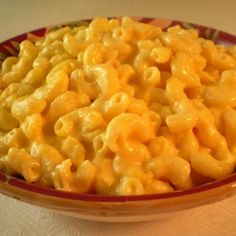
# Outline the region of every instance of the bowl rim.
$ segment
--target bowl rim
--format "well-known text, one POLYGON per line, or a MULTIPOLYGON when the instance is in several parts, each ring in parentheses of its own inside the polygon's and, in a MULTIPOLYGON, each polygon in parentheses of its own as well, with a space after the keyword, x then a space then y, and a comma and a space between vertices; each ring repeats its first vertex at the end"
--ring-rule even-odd
MULTIPOLYGON (((136 16, 129 16, 132 18, 142 23, 152 24, 152 21, 156 20, 170 22, 170 24, 162 28, 164 30, 169 27, 180 25, 184 28, 196 28, 202 33, 203 30, 210 34, 215 32, 220 35, 220 39, 236 44, 236 33, 235 35, 231 33, 221 30, 217 29, 217 28, 201 24, 174 19, 161 17, 152 17, 142 16, 144 17, 136 16)), ((40 37, 50 30, 56 27, 58 28, 65 26, 72 26, 77 23, 87 24, 91 22, 93 18, 84 18, 86 19, 81 19, 69 21, 61 23, 57 23, 45 26, 40 27, 14 36, 4 40, 0 42, 0 53, 5 52, 9 52, 8 49, 13 47, 15 46, 10 43, 13 42, 17 42, 22 41, 26 39, 28 34, 32 34, 36 36, 40 36, 40 37)), ((122 16, 109 16, 111 17, 106 17, 109 19, 121 19, 122 16)), ((0 60, 1 62, 1 58, 0 56, 0 60)))
MULTIPOLYGON (((33 183, 29 183, 21 179, 8 175, 0 170, 0 183, 7 184, 13 187, 19 188, 25 191, 36 193, 48 196, 72 200, 86 201, 101 202, 114 202, 118 203, 136 201, 157 200, 166 199, 170 199, 178 197, 183 197, 189 195, 205 192, 211 190, 213 190, 226 185, 231 185, 231 187, 236 187, 236 172, 220 180, 210 182, 185 190, 177 190, 173 192, 156 194, 142 195, 128 195, 123 196, 109 195, 87 194, 82 194, 71 192, 67 192, 37 185, 33 183)), ((230 33, 207 26, 199 24, 193 23, 187 23, 183 21, 165 18, 151 17, 139 17, 131 16, 132 18, 137 19, 141 22, 145 23, 149 23, 153 20, 158 20, 171 21, 170 25, 162 28, 165 29, 172 26, 178 25, 185 26, 190 25, 195 28, 201 31, 206 30, 217 32, 220 36, 219 38, 234 44, 236 44, 236 36, 230 33)), ((26 39, 28 34, 32 34, 36 36, 43 36, 48 30, 58 26, 59 27, 64 26, 78 22, 85 22, 89 23, 92 19, 82 19, 77 21, 70 21, 65 23, 57 24, 49 25, 51 26, 42 27, 23 33, 0 42, 0 53, 10 52, 8 49, 16 48, 13 42, 20 42, 26 39)), ((119 18, 121 17, 108 17, 110 19, 119 18)))
POLYGON ((71 200, 87 201, 100 202, 116 202, 118 203, 136 201, 159 200, 170 199, 192 195, 201 193, 219 188, 228 185, 232 187, 236 187, 236 172, 220 180, 215 181, 206 183, 186 190, 177 190, 172 192, 166 193, 153 194, 139 195, 123 195, 119 196, 115 195, 109 195, 89 194, 87 193, 83 194, 72 192, 68 192, 54 189, 54 188, 45 187, 31 183, 29 183, 21 179, 15 178, 17 177, 10 176, 0 171, 0 183, 2 182, 8 184, 13 187, 19 188, 22 190, 29 192, 36 193, 48 196, 71 200))

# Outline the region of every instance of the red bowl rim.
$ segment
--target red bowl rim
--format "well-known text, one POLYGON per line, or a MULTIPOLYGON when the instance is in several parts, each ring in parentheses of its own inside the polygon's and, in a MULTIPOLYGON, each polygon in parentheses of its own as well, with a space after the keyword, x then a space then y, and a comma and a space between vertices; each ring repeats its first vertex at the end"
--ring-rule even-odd
POLYGON ((231 175, 220 180, 211 182, 186 190, 178 190, 173 192, 156 194, 144 195, 117 196, 89 194, 81 194, 72 192, 68 192, 57 190, 52 188, 44 187, 24 181, 15 177, 10 176, 0 171, 0 182, 6 183, 12 186, 29 192, 36 193, 48 196, 66 199, 73 200, 87 201, 100 202, 122 202, 139 201, 154 200, 169 199, 179 197, 183 197, 189 195, 205 192, 211 190, 213 190, 226 185, 231 185, 231 187, 236 187, 234 185, 236 182, 236 173, 231 174, 231 175))
MULTIPOLYGON (((137 201, 156 200, 172 198, 181 197, 188 195, 204 192, 218 188, 227 185, 231 184, 232 187, 234 187, 233 185, 236 181, 236 173, 233 174, 223 179, 216 181, 207 183, 187 190, 180 190, 168 193, 145 195, 116 196, 105 195, 85 194, 81 194, 69 192, 60 191, 52 188, 43 187, 35 184, 28 183, 25 181, 8 175, 0 171, 0 182, 6 183, 12 186, 29 192, 36 193, 48 196, 72 200, 88 201, 101 202, 115 202, 119 203, 124 202, 137 201)), ((213 28, 193 23, 186 23, 182 21, 175 20, 171 20, 171 24, 167 27, 178 25, 184 26, 184 25, 188 24, 195 28, 199 29, 200 33, 208 29, 211 31, 218 31, 220 40, 231 43, 232 44, 236 44, 236 36, 225 32, 217 30, 213 28)), ((26 39, 28 33, 33 34, 39 36, 43 36, 47 32, 48 28, 44 27, 11 38, 0 43, 0 52, 8 52, 7 48, 14 48, 12 41, 16 42, 20 42, 26 39)), ((142 22, 149 23, 153 20, 169 20, 169 19, 158 18, 150 17, 133 17, 136 18, 140 18, 139 21, 142 22)), ((89 22, 92 20, 90 19, 80 20, 82 21, 89 22)), ((59 24, 62 26, 67 24, 59 24)), ((115 17, 108 17, 111 18, 117 18, 115 17)), ((74 23, 74 21, 69 23, 74 23)), ((53 26, 48 27, 52 28, 53 26)))
MULTIPOLYGON (((151 17, 138 17, 132 16, 132 18, 136 19, 140 22, 144 23, 151 24, 153 20, 166 21, 170 21, 170 24, 166 27, 162 28, 165 29, 172 26, 179 25, 184 28, 188 27, 192 27, 198 29, 201 35, 204 31, 208 31, 210 33, 218 32, 219 34, 218 38, 221 40, 235 44, 236 44, 236 36, 234 35, 218 29, 204 25, 188 22, 172 19, 165 18, 151 17)), ((49 30, 55 27, 59 27, 69 25, 80 22, 90 23, 92 19, 90 18, 88 19, 81 19, 77 21, 72 21, 64 23, 59 24, 55 24, 50 26, 43 27, 27 32, 21 34, 10 38, 1 42, 0 43, 0 52, 4 52, 8 51, 5 47, 12 48, 13 45, 11 43, 12 41, 16 42, 20 42, 26 39, 28 34, 33 34, 37 36, 42 36, 49 30)), ((119 19, 122 17, 108 17, 108 19, 119 18, 119 19)))

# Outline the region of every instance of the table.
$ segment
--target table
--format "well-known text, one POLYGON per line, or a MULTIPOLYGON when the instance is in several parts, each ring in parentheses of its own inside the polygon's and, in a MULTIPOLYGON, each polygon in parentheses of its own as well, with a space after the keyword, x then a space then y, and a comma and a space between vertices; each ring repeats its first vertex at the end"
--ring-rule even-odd
MULTIPOLYGON (((130 236, 142 236, 146 235, 151 236, 157 235, 166 236, 172 235, 179 236, 220 236, 224 235, 229 236, 236 236, 236 197, 232 197, 223 201, 208 206, 192 209, 179 214, 173 217, 150 222, 136 223, 104 223, 84 221, 56 214, 48 210, 26 204, 7 197, 0 194, 0 236, 29 236, 34 235, 41 236, 111 236, 117 236, 121 235, 130 236)), ((235 13, 236 5, 236 1, 232 0, 219 1, 217 0, 200 0, 196 1, 182 0, 180 1, 156 0, 121 0, 117 1, 103 0, 88 0, 84 1, 80 0, 73 0, 59 1, 53 0, 49 1, 45 0, 38 1, 28 0, 0 0, 0 42, 15 35, 47 25, 76 20, 83 18, 90 18, 96 16, 120 16, 124 15, 137 16, 150 16, 177 19, 211 26, 236 34, 236 29, 235 25, 236 19, 235 13)))

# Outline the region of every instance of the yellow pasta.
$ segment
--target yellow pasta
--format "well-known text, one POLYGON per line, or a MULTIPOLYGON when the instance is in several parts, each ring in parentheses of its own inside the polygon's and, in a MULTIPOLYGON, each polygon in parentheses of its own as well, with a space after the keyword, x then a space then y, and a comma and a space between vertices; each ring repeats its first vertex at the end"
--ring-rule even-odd
POLYGON ((211 181, 223 178, 234 172, 236 160, 236 46, 226 47, 200 37, 195 29, 186 30, 179 26, 171 27, 165 31, 155 26, 137 22, 128 17, 110 20, 104 17, 97 17, 89 25, 72 28, 66 27, 48 33, 43 37, 33 42, 26 40, 21 43, 19 55, 7 58, 2 63, 0 73, 0 170, 12 175, 20 175, 27 181, 64 191, 113 195, 129 195, 156 194, 188 189, 199 185, 199 179, 211 181))
POLYGON ((8 152, 7 159, 7 163, 10 167, 11 169, 17 173, 22 175, 27 181, 31 182, 35 182, 40 178, 41 172, 41 167, 39 162, 33 158, 25 151, 20 149, 14 148, 10 148, 8 152))

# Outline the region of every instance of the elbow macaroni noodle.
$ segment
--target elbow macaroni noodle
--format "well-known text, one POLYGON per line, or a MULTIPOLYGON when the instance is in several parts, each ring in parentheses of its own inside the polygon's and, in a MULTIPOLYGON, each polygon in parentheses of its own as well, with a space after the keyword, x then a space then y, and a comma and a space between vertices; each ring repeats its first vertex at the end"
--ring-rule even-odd
POLYGON ((21 176, 27 181, 61 190, 82 193, 89 193, 115 195, 152 194, 186 189, 230 175, 234 171, 236 159, 236 61, 235 46, 227 47, 216 45, 211 41, 199 37, 195 29, 186 30, 176 26, 163 31, 159 28, 151 25, 136 22, 130 18, 124 17, 120 20, 99 17, 94 19, 89 25, 73 28, 65 27, 50 33, 34 42, 25 39, 20 45, 20 54, 16 57, 8 57, 2 64, 0 76, 0 170, 12 175, 21 176))

